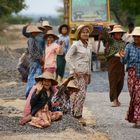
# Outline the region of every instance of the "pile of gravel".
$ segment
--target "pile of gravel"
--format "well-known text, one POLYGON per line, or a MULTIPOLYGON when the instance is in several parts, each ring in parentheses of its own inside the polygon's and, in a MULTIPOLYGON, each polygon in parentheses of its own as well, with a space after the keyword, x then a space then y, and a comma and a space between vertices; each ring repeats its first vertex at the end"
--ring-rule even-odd
POLYGON ((10 134, 14 132, 15 133, 22 134, 39 133, 43 133, 48 132, 57 133, 65 130, 66 129, 71 128, 78 132, 85 133, 88 131, 77 121, 78 120, 69 115, 64 115, 61 120, 53 122, 48 128, 40 129, 42 128, 36 128, 27 124, 23 126, 19 125, 19 123, 20 117, 12 117, 4 116, 0 116, 0 135, 6 135, 4 134, 8 135, 8 133, 10 134))
POLYGON ((14 114, 18 114, 23 112, 14 107, 9 106, 7 107, 0 106, 0 114, 3 115, 14 114))
POLYGON ((21 55, 21 54, 15 51, 10 49, 11 48, 6 47, 0 50, 0 79, 9 81, 10 80, 14 80, 14 81, 18 79, 18 72, 16 68, 18 61, 18 60, 21 55))
POLYGON ((4 48, 0 48, 0 84, 4 84, 4 86, 1 86, 0 89, 0 98, 20 98, 26 96, 24 95, 25 89, 25 84, 21 82, 19 73, 17 69, 17 66, 19 58, 24 51, 24 49, 23 48, 19 49, 13 50, 7 47, 2 47, 4 48), (8 85, 9 81, 11 83, 15 83, 17 84, 12 84, 8 85))

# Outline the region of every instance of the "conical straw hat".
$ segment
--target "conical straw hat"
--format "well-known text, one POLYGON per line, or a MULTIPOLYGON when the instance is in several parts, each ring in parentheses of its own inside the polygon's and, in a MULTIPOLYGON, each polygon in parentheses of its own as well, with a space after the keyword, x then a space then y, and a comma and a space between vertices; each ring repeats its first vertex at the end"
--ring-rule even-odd
POLYGON ((135 27, 133 31, 130 35, 135 36, 140 36, 140 27, 135 27))
POLYGON ((44 38, 48 38, 48 36, 53 36, 55 40, 59 39, 59 37, 58 36, 54 34, 53 30, 48 30, 48 31, 44 36, 44 38))
POLYGON ((51 80, 52 84, 53 85, 57 85, 58 83, 55 79, 53 74, 49 72, 46 72, 41 75, 36 77, 35 79, 38 83, 38 81, 42 81, 43 79, 50 80, 51 80))

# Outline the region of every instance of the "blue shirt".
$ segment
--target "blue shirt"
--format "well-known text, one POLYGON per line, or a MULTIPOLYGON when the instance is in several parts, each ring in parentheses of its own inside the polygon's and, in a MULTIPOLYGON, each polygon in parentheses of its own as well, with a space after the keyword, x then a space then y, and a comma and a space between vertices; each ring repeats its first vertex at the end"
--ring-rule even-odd
POLYGON ((69 36, 67 35, 65 36, 61 34, 58 36, 59 38, 57 41, 58 45, 61 41, 64 42, 64 46, 65 44, 64 49, 64 54, 66 54, 69 48, 70 44, 69 40, 69 36))
POLYGON ((123 59, 122 58, 122 63, 125 64, 127 63, 127 69, 132 67, 136 66, 136 75, 139 79, 140 77, 140 47, 136 47, 134 43, 130 43, 126 45, 125 52, 126 53, 123 59))

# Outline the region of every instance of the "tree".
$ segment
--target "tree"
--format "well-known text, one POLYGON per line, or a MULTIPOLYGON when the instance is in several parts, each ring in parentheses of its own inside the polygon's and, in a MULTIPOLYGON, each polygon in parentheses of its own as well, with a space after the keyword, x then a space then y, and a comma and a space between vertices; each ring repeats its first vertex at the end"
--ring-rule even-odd
POLYGON ((132 22, 133 20, 133 23, 136 19, 136 16, 138 16, 140 12, 140 7, 139 9, 140 4, 140 0, 110 0, 110 9, 116 19, 119 24, 123 25, 127 25, 129 23, 127 22, 132 22))
POLYGON ((120 1, 121 5, 122 9, 123 9, 127 11, 132 15, 136 15, 134 16, 139 15, 140 11, 140 6, 139 8, 140 4, 140 0, 122 0, 120 1))
POLYGON ((22 9, 26 7, 25 0, 1 0, 0 9, 0 17, 10 15, 13 13, 17 13, 22 10, 22 9))

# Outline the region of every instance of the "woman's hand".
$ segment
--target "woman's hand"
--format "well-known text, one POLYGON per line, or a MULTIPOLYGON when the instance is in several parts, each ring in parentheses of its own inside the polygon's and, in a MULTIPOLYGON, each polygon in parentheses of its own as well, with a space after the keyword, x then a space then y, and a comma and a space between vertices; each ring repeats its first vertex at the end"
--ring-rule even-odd
POLYGON ((119 54, 121 58, 125 56, 125 52, 122 48, 119 52, 119 54))
POLYGON ((80 77, 80 74, 79 73, 75 71, 75 68, 74 70, 73 77, 76 78, 76 77, 80 77))
POLYGON ((36 88, 37 92, 35 93, 37 94, 42 90, 43 86, 42 82, 40 80, 38 83, 37 81, 36 88))

